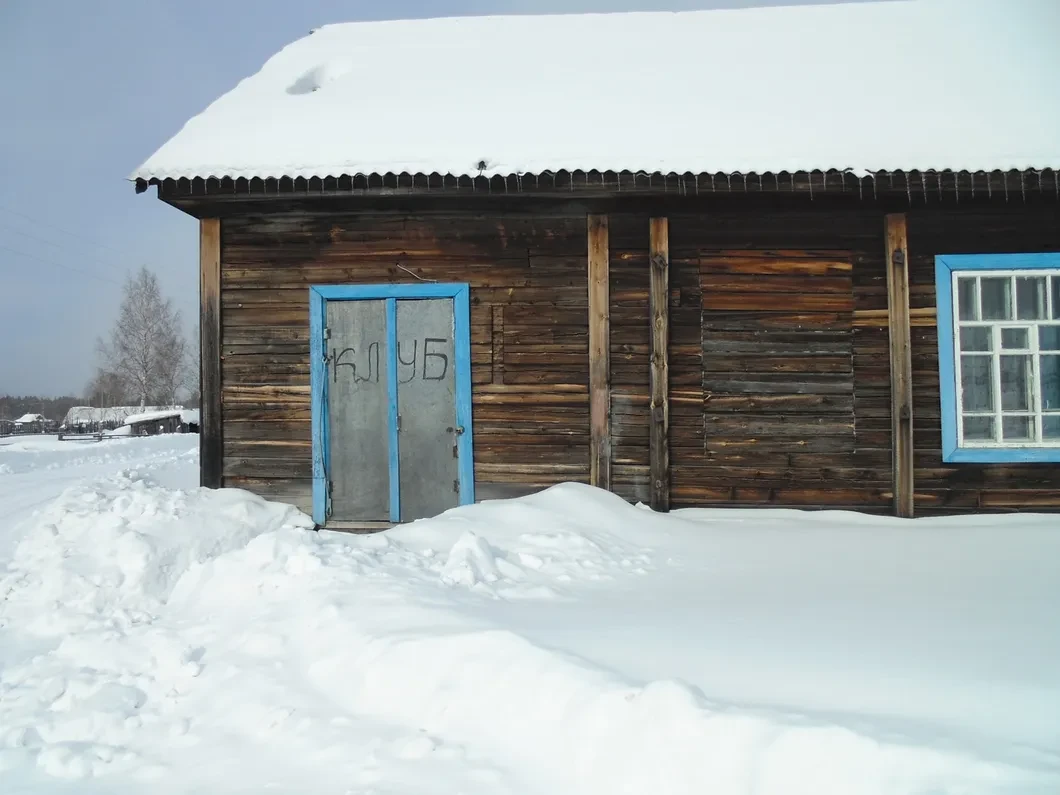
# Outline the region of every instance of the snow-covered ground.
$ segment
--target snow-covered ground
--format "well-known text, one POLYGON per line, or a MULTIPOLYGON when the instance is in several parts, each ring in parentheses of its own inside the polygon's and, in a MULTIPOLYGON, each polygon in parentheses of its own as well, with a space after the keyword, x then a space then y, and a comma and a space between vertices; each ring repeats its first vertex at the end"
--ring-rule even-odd
POLYGON ((194 435, 81 443, 32 438, 0 445, 0 793, 357 793, 497 795, 655 793, 858 795, 862 793, 1055 793, 1060 787, 1060 517, 986 517, 908 522, 830 513, 775 511, 682 511, 665 518, 584 486, 565 485, 527 499, 482 504, 372 537, 314 532, 303 514, 240 492, 198 490, 194 435))

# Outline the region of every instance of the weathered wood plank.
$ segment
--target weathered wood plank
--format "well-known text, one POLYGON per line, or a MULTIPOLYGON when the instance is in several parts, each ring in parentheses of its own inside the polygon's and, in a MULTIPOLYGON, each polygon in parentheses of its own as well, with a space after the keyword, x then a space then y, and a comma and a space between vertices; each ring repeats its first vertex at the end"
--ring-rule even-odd
POLYGON ((608 218, 604 215, 589 215, 587 219, 588 251, 589 358, 590 430, 590 484, 603 489, 610 489, 611 442, 610 419, 609 314, 609 251, 608 218))
POLYGON ((221 335, 222 321, 220 297, 221 289, 221 220, 214 218, 200 220, 200 362, 201 406, 200 443, 200 485, 210 488, 220 488, 223 484, 223 457, 224 453, 222 407, 222 370, 221 335))
POLYGON ((491 356, 492 380, 494 384, 504 384, 504 349, 505 339, 504 306, 492 306, 492 347, 491 356))
POLYGON ((897 516, 911 518, 914 511, 914 465, 913 458, 914 442, 910 324, 907 220, 905 214, 890 214, 885 217, 885 237, 888 289, 892 438, 894 509, 897 516))
POLYGON ((649 307, 651 319, 650 358, 650 424, 649 447, 650 475, 650 507, 657 511, 669 511, 670 471, 669 434, 669 370, 668 357, 669 335, 669 240, 668 218, 651 218, 650 222, 649 307))

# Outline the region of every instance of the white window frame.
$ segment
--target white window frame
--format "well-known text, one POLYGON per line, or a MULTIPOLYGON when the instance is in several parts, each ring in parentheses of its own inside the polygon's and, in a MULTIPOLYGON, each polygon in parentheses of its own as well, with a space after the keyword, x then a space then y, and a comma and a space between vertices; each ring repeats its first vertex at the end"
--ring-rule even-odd
MULTIPOLYGON (((981 278, 1001 277, 1012 280, 1012 302, 1016 301, 1015 279, 1021 277, 1054 277, 1060 280, 1060 268, 1053 270, 1002 269, 969 272, 956 270, 952 272, 952 294, 958 298, 954 305, 953 317, 954 333, 954 368, 958 393, 957 429, 959 447, 1016 448, 1060 447, 1060 439, 1043 439, 1044 416, 1060 416, 1060 411, 1043 412, 1040 379, 1040 348, 1037 327, 1041 325, 1060 327, 1060 313, 1053 307, 1053 292, 1047 280, 1046 293, 1045 319, 1031 320, 983 320, 963 321, 959 319, 959 280, 976 279, 976 298, 981 307, 981 278), (962 390, 962 355, 990 356, 992 364, 994 411, 965 412, 962 390), (1032 368, 1030 378, 1034 397, 1027 411, 1003 411, 1002 406, 1002 393, 1000 360, 1002 355, 1030 355, 1032 368), (960 346, 960 331, 962 327, 988 328, 991 332, 991 352, 963 351, 960 346), (964 420, 966 416, 993 416, 995 423, 995 440, 964 439, 964 420), (1007 417, 1026 417, 1034 419, 1034 438, 1025 440, 1003 440, 1002 435, 1003 419, 1007 417), (1002 328, 1028 329, 1029 347, 1002 349, 1002 328)), ((1060 355, 1050 350, 1046 355, 1060 355)))
MULTIPOLYGON (((1013 311, 1013 320, 961 321, 959 317, 959 278, 1003 277, 1012 279, 1012 299, 1015 305, 1016 278, 1050 276, 1060 280, 1060 252, 1037 254, 961 255, 940 255, 936 257, 936 294, 943 443, 943 461, 948 462, 1012 463, 1027 462, 1060 462, 1060 439, 1043 439, 1043 418, 1060 414, 1057 410, 1043 411, 1041 387, 1041 355, 1037 327, 1041 325, 1060 325, 1060 307, 1056 307, 1052 287, 1047 281, 1045 320, 1017 320, 1013 311), (965 439, 961 368, 960 331, 962 327, 991 327, 991 352, 965 351, 965 355, 990 356, 992 363, 994 411, 969 412, 970 416, 994 416, 995 440, 965 439), (1028 411, 1001 411, 1000 357, 1003 353, 1030 355, 1032 364, 1033 400, 1028 411), (1006 441, 1002 439, 1002 423, 1005 416, 1034 417, 1034 439, 1006 441), (1004 328, 1030 328, 1027 348, 1001 349, 1001 335, 1004 328)), ((981 292, 977 283, 976 295, 981 307, 981 292)))

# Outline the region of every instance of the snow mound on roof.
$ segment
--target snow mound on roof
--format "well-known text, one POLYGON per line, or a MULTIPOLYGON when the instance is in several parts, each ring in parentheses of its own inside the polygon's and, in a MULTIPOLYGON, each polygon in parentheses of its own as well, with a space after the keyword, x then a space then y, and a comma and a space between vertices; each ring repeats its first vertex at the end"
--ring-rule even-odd
POLYGON ((355 67, 352 61, 346 58, 334 58, 307 71, 288 87, 287 92, 291 94, 304 94, 314 92, 354 71, 355 67))
POLYGON ((1060 167, 1060 106, 1052 76, 1060 73, 1060 5, 1053 0, 896 0, 883 2, 679 12, 451 18, 328 25, 289 45, 194 118, 135 171, 133 178, 330 176, 389 172, 476 174, 484 161, 486 176, 565 170, 737 173, 835 169, 865 172, 904 170, 980 170, 1060 167))

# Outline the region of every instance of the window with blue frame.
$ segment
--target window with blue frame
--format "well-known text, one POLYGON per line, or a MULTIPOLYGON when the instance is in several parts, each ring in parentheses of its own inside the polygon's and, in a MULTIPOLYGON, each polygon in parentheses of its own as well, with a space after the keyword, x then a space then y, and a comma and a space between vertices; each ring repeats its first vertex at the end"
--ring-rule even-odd
POLYGON ((1060 462, 1060 253, 1041 254, 945 255, 936 257, 936 277, 943 434, 943 459, 948 462, 1060 462))

